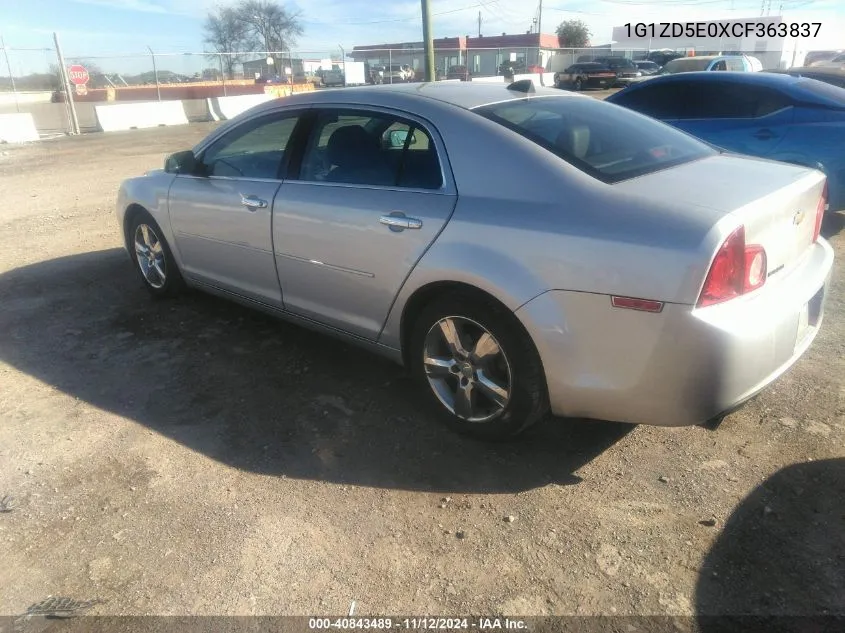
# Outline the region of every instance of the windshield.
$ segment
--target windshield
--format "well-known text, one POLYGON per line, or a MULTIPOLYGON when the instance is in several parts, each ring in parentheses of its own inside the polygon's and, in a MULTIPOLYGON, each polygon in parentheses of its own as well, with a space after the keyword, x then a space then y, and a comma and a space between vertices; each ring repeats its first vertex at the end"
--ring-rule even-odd
POLYGON ((704 58, 696 58, 682 58, 669 61, 663 68, 669 73, 673 73, 697 71, 705 71, 712 60, 704 58))
POLYGON ((613 183, 715 154, 716 150, 690 136, 667 125, 624 108, 592 99, 560 96, 562 97, 532 97, 478 107, 475 112, 506 127, 537 144, 583 171, 604 182, 613 183))

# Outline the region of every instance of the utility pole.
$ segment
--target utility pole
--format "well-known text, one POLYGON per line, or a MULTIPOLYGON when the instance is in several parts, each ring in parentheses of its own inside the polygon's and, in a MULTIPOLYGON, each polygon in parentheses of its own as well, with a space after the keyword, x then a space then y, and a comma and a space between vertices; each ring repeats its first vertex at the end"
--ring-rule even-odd
POLYGON ((431 25, 430 6, 429 0, 421 0, 423 32, 425 55, 425 77, 427 82, 431 82, 435 81, 435 69, 433 40, 431 30, 431 25))
POLYGON ((481 31, 482 17, 480 9, 478 12, 478 36, 480 39, 481 35, 481 31))
POLYGON ((538 66, 545 66, 542 62, 541 46, 542 32, 542 20, 543 4, 542 0, 539 0, 538 17, 537 23, 538 41, 538 57, 537 62, 538 66))
POLYGON ((20 114, 20 109, 13 73, 10 63, 7 49, 2 35, 0 35, 0 45, 3 49, 7 68, 10 80, 12 92, 15 100, 16 111, 20 114))

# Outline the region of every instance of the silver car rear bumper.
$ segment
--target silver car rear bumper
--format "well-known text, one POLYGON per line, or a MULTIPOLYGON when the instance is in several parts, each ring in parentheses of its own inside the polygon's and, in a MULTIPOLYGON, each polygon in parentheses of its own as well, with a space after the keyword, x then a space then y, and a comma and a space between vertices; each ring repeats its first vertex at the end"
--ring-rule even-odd
POLYGON ((666 304, 660 314, 613 308, 609 296, 560 290, 549 291, 528 302, 516 312, 535 341, 545 369, 552 410, 556 415, 668 426, 678 426, 703 423, 749 399, 792 366, 810 346, 821 325, 833 261, 833 250, 821 238, 794 268, 781 278, 777 274, 758 293, 699 310, 690 305, 666 304))

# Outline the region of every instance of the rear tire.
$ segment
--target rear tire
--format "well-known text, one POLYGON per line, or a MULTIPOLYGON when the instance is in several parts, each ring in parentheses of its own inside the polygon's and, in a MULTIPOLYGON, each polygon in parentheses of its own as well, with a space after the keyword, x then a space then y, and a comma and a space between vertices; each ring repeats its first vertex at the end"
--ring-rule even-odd
POLYGON ((143 210, 136 213, 132 219, 127 236, 128 246, 131 258, 144 285, 154 298, 160 298, 177 296, 184 290, 185 284, 168 244, 159 226, 148 211, 143 210))
POLYGON ((504 440, 515 436, 544 417, 549 408, 545 377, 541 361, 532 341, 511 312, 490 300, 453 294, 439 298, 423 309, 414 324, 409 343, 409 367, 411 375, 434 411, 446 425, 459 433, 486 440, 504 440))

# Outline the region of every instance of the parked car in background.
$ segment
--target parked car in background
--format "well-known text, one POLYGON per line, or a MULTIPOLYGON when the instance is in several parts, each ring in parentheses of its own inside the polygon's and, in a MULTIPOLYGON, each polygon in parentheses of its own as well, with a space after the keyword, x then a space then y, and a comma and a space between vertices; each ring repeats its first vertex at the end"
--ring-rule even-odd
POLYGON ((684 54, 675 51, 665 50, 661 50, 657 51, 651 51, 646 56, 646 60, 652 61, 656 63, 661 67, 670 61, 684 56, 684 54))
POLYGON ((821 68, 832 69, 845 70, 845 53, 838 55, 829 60, 816 62, 811 66, 814 68, 821 68))
POLYGON ((385 67, 382 65, 372 65, 365 61, 365 72, 367 83, 375 85, 383 84, 384 80, 385 67))
POLYGON ((653 61, 645 60, 637 60, 635 64, 642 74, 643 76, 656 74, 660 72, 662 68, 662 66, 653 61))
POLYGON ((783 70, 770 70, 765 72, 786 74, 797 77, 804 77, 824 82, 841 88, 845 88, 845 70, 839 70, 834 68, 814 67, 794 67, 794 68, 783 70))
POLYGON ((467 66, 463 65, 454 65, 449 68, 446 75, 446 79, 458 79, 462 81, 467 81, 471 80, 472 75, 467 66))
POLYGON ((643 76, 643 74, 632 60, 624 57, 616 56, 610 56, 608 57, 597 57, 594 61, 606 66, 616 74, 616 81, 614 85, 626 85, 630 79, 637 79, 643 76))
POLYGON ((337 69, 329 69, 322 72, 322 81, 323 85, 328 87, 339 86, 343 86, 345 82, 345 78, 343 72, 337 69))
POLYGON ((579 90, 592 88, 597 89, 609 88, 616 82, 617 74, 606 65, 594 62, 575 63, 563 71, 554 75, 554 83, 558 88, 579 90))
POLYGON ((726 150, 816 168, 824 172, 828 177, 830 211, 845 210, 845 90, 813 79, 766 72, 754 73, 725 72, 721 73, 696 72, 661 76, 628 88, 608 97, 607 101, 659 119, 726 150))
POLYGON ((803 64, 806 67, 812 67, 820 63, 823 63, 831 60, 844 53, 845 53, 843 49, 834 50, 811 51, 806 54, 803 64))
POLYGON ((527 72, 527 66, 524 58, 511 61, 506 61, 501 63, 498 68, 498 74, 503 76, 507 79, 511 79, 516 74, 523 74, 527 72))
POLYGON ((384 83, 400 83, 412 81, 414 77, 414 72, 409 65, 392 64, 386 68, 384 75, 384 83))
POLYGON ((759 61, 755 64, 749 56, 741 55, 733 56, 713 55, 709 56, 681 57, 667 62, 662 69, 668 74, 703 71, 727 71, 750 72, 761 70, 762 66, 759 61))
MULTIPOLYGON (((421 68, 414 71, 414 76, 412 81, 419 82, 426 82, 426 74, 424 68, 421 68)), ((435 82, 446 79, 446 73, 439 67, 434 69, 435 82)))
POLYGON ((818 234, 826 181, 818 170, 724 154, 670 126, 590 97, 524 85, 438 82, 307 92, 265 102, 220 125, 193 148, 169 156, 163 167, 123 182, 117 195, 116 222, 136 275, 154 297, 176 296, 187 284, 362 346, 407 366, 423 399, 453 429, 485 438, 510 438, 547 414, 670 426, 696 424, 721 416, 766 387, 805 354, 821 327, 834 250, 818 234))

